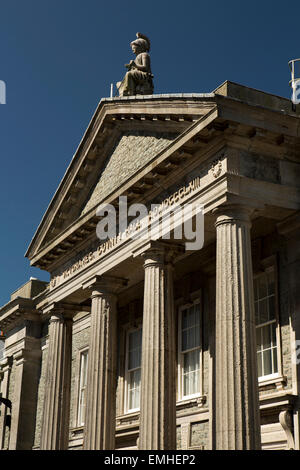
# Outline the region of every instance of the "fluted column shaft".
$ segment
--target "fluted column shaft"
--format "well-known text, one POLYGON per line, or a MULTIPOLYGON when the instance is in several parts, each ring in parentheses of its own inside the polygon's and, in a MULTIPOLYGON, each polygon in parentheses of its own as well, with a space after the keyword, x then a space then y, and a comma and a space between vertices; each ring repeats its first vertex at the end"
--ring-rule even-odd
POLYGON ((167 262, 164 250, 148 250, 144 255, 145 263, 144 305, 143 320, 142 349, 141 392, 140 429, 139 448, 151 450, 168 449, 176 449, 176 398, 175 375, 175 336, 173 294, 173 266, 167 262))
POLYGON ((46 450, 62 450, 68 448, 69 419, 70 399, 71 363, 72 333, 72 320, 69 318, 65 318, 61 312, 54 312, 51 317, 49 327, 49 340, 47 366, 47 372, 45 388, 45 396, 41 444, 41 449, 46 450))
POLYGON ((115 448, 116 391, 116 366, 117 344, 117 311, 116 307, 117 303, 116 290, 117 286, 121 284, 120 280, 112 279, 108 280, 104 278, 92 287, 91 330, 88 366, 87 396, 85 426, 84 449, 93 450, 111 450, 115 448))
POLYGON ((216 297, 216 449, 260 449, 260 427, 256 349, 253 283, 250 230, 250 210, 236 205, 235 207, 221 208, 216 222, 217 240, 216 297))

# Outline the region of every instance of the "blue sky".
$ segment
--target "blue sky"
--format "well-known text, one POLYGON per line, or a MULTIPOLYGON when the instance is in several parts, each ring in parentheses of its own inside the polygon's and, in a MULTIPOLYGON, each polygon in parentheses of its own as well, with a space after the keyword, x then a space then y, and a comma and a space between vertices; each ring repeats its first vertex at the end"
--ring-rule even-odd
POLYGON ((1 217, 0 244, 1 248, 0 277, 0 306, 8 301, 10 293, 28 280, 31 275, 48 281, 48 274, 30 266, 24 253, 68 165, 100 99, 109 96, 110 84, 124 78, 124 64, 133 57, 129 45, 137 31, 147 34, 152 42, 151 58, 156 93, 197 92, 210 92, 227 79, 282 96, 290 97, 288 60, 300 56, 299 23, 300 1, 281 2, 263 1, 242 2, 233 0, 208 2, 192 0, 113 1, 87 0, 0 0, 0 80, 5 81, 7 88, 7 105, 0 105, 0 146, 1 168, 0 201, 1 217))

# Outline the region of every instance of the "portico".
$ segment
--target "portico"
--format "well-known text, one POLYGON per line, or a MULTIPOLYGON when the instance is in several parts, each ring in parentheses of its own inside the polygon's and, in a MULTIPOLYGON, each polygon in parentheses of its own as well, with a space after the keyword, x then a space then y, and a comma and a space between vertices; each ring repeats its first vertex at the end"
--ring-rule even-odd
MULTIPOLYGON (((273 424, 280 427, 282 447, 288 440, 286 428, 294 437, 299 412, 295 403, 298 390, 291 391, 296 375, 291 377, 277 340, 275 364, 275 336, 269 349, 264 342, 257 350, 258 334, 267 326, 274 335, 272 304, 279 306, 279 296, 270 279, 276 269, 283 273, 282 251, 286 248, 277 226, 297 214, 300 204, 296 178, 298 167, 298 115, 289 110, 286 100, 272 97, 272 109, 264 104, 264 94, 227 82, 210 94, 195 95, 113 98, 101 102, 78 150, 27 252, 31 263, 52 273, 50 285, 29 300, 40 327, 39 344, 41 363, 31 446, 43 449, 111 449, 134 448, 154 450, 182 448, 259 449, 264 441, 263 432, 269 433, 266 442, 274 445, 273 424), (172 208, 177 204, 202 205, 204 214, 204 246, 201 250, 187 251, 185 236, 177 240, 172 227, 170 240, 156 234, 147 238, 135 236, 142 229, 139 223, 105 241, 97 239, 97 208, 101 203, 110 204, 119 212, 119 196, 127 196, 128 205, 143 204, 150 210, 152 204, 172 208), (269 316, 261 323, 265 299, 269 316), (278 415, 288 413, 283 428, 278 415), (294 425, 289 427, 288 416, 293 417, 294 425)), ((7 335, 7 352, 13 364, 17 361, 18 348, 14 328, 26 321, 26 310, 19 318, 11 316, 13 306, 10 302, 0 310, 0 323, 7 335)), ((3 367, 2 389, 10 394, 8 364, 3 367)), ((287 342, 287 332, 277 322, 277 334, 287 342)), ((10 443, 17 439, 13 425, 10 429, 10 443)), ((18 420, 12 407, 12 420, 18 420)), ((3 449, 8 443, 3 436, 3 449)))

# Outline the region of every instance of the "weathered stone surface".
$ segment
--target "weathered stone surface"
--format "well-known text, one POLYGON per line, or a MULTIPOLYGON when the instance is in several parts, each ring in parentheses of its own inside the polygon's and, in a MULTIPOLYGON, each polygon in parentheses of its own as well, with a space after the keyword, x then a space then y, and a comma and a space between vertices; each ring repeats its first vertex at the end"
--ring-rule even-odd
POLYGON ((46 383, 42 430, 41 445, 41 450, 62 450, 68 448, 69 426, 70 390, 71 356, 72 334, 72 320, 63 316, 60 310, 52 314, 50 321, 49 332, 49 343, 47 363, 46 383))
POLYGON ((116 392, 117 330, 117 316, 116 305, 117 301, 116 292, 123 285, 124 281, 120 279, 103 277, 98 279, 96 277, 96 282, 87 283, 86 286, 93 289, 92 298, 90 340, 88 368, 87 397, 84 442, 84 449, 91 450, 110 450, 115 448, 116 404, 116 392))
POLYGON ((16 290, 16 291, 11 294, 11 300, 13 300, 17 298, 17 297, 28 298, 32 298, 36 296, 40 293, 45 290, 48 284, 47 282, 41 281, 37 279, 31 279, 22 286, 16 290))
MULTIPOLYGON (((110 305, 98 300, 94 309, 99 313, 93 339, 89 339, 91 327, 74 334, 71 389, 71 416, 68 424, 75 427, 78 393, 78 350, 84 346, 94 347, 93 401, 98 407, 92 418, 94 429, 100 430, 95 447, 113 447, 114 413, 114 378, 119 380, 117 428, 117 447, 136 446, 139 426, 139 412, 125 413, 127 336, 129 329, 141 326, 144 280, 146 285, 144 327, 148 333, 147 366, 149 371, 142 407, 141 443, 149 448, 175 446, 185 449, 215 447, 215 436, 219 448, 257 448, 259 437, 257 418, 255 351, 251 329, 251 301, 250 236, 248 224, 240 213, 223 220, 217 230, 217 266, 215 262, 216 233, 211 212, 228 204, 249 203, 254 207, 252 237, 254 245, 261 240, 262 249, 254 252, 255 273, 262 273, 267 257, 278 258, 279 296, 278 359, 282 358, 279 376, 260 381, 263 448, 284 448, 287 442, 286 433, 278 419, 284 408, 291 407, 294 422, 287 428, 294 435, 295 447, 300 448, 299 368, 292 359, 293 342, 300 336, 299 306, 300 252, 299 235, 285 243, 276 231, 282 220, 290 227, 290 215, 299 220, 299 113, 292 113, 290 101, 228 83, 211 95, 174 95, 114 98, 102 101, 42 222, 28 252, 31 263, 61 276, 47 291, 32 299, 35 294, 22 287, 13 294, 11 301, 0 309, 0 328, 7 332, 6 353, 15 359, 22 348, 30 347, 24 333, 29 315, 38 315, 51 302, 70 301, 85 315, 90 307, 90 293, 81 287, 91 276, 129 276, 128 288, 121 293, 119 301, 126 313, 116 312, 122 330, 121 341, 115 341, 122 353, 119 370, 115 371, 112 361, 114 350, 104 330, 110 326, 110 305), (178 307, 191 304, 200 290, 203 302, 201 363, 201 394, 207 398, 194 397, 177 403, 177 429, 172 423, 170 435, 166 437, 171 423, 175 422, 173 411, 176 389, 168 368, 169 360, 164 353, 172 341, 164 336, 167 314, 162 305, 168 297, 166 267, 151 267, 145 277, 141 264, 131 256, 138 244, 129 240, 122 246, 116 245, 88 263, 79 261, 97 248, 94 213, 90 209, 127 181, 135 181, 128 191, 134 202, 159 203, 195 178, 199 178, 199 186, 189 199, 205 205, 205 246, 201 253, 186 253, 175 265, 175 300, 178 307), (26 297, 28 310, 18 307, 20 295, 26 297), (128 306, 132 300, 140 303, 136 313, 128 306), (217 276, 217 294, 211 287, 217 276), (174 140, 175 135, 166 132, 181 132, 180 138, 174 140), (181 290, 187 276, 192 279, 181 290), (113 152, 112 147, 123 131, 113 152), (213 375, 216 360, 218 373, 213 375), (216 421, 213 412, 219 413, 216 421)), ((49 388, 45 378, 48 350, 43 350, 37 407, 35 448, 40 446, 42 408, 49 388)), ((18 373, 13 364, 8 397, 15 403, 21 400, 18 373)), ((72 429, 70 448, 82 448, 83 429, 72 429)), ((43 331, 36 339, 44 349, 47 332, 43 331)), ((51 385, 53 398, 61 390, 51 385)), ((57 429, 57 422, 53 419, 53 430, 57 429)), ((8 446, 8 429, 4 440, 8 446)))
POLYGON ((178 134, 166 133, 136 132, 128 131, 120 137, 111 155, 107 160, 98 182, 91 192, 91 194, 87 202, 84 206, 81 214, 84 214, 101 200, 103 200, 114 189, 119 186, 132 176, 147 163, 158 153, 164 149, 178 134))
POLYGON ((125 65, 128 71, 125 76, 122 82, 118 82, 117 86, 120 96, 133 96, 138 94, 147 95, 153 94, 153 86, 150 57, 149 53, 150 47, 150 41, 148 37, 140 33, 137 33, 137 39, 130 43, 133 52, 136 56, 136 60, 131 60, 130 63, 125 65))
POLYGON ((140 428, 140 437, 139 448, 149 450, 176 449, 176 413, 175 360, 175 331, 174 326, 175 320, 174 316, 173 281, 172 265, 167 260, 167 253, 164 249, 157 246, 144 253, 145 263, 144 311, 143 318, 141 395, 140 428))
POLYGON ((39 448, 40 446, 42 426, 43 409, 44 403, 45 392, 46 378, 47 364, 48 352, 48 348, 42 349, 41 366, 40 375, 38 388, 37 411, 36 417, 35 436, 34 444, 33 448, 39 448))
MULTIPOLYGON (((11 372, 12 362, 12 357, 6 358, 1 362, 1 372, 0 385, 1 397, 8 398, 9 394, 9 384, 11 372)), ((0 406, 0 449, 4 449, 5 447, 6 422, 9 411, 5 404, 6 403, 1 403, 0 406)))
POLYGON ((258 388, 254 308, 253 280, 250 235, 250 213, 247 209, 237 206, 232 206, 227 208, 220 208, 223 214, 218 216, 216 224, 217 236, 216 301, 216 406, 215 414, 216 418, 216 447, 223 450, 260 449, 260 429, 258 397, 258 388))
POLYGON ((38 341, 31 348, 19 350, 15 355, 16 364, 14 401, 12 403, 12 412, 10 430, 9 450, 31 450, 34 442, 34 436, 36 413, 36 408, 38 385, 38 379, 40 359, 40 351, 38 341))
POLYGON ((196 447, 203 450, 207 450, 208 449, 209 441, 209 435, 208 437, 209 429, 209 422, 207 421, 202 421, 204 422, 195 423, 191 423, 191 432, 190 430, 191 447, 196 447))
MULTIPOLYGON (((17 367, 15 360, 12 364, 9 381, 9 386, 8 397, 11 401, 12 403, 14 402, 15 392, 15 386, 17 367)), ((9 429, 7 426, 5 430, 4 448, 8 450, 9 444, 9 440, 10 434, 9 429)))
POLYGON ((179 450, 181 449, 181 426, 177 426, 176 429, 176 449, 179 450))
POLYGON ((254 179, 266 181, 274 183, 278 183, 280 180, 280 176, 279 163, 277 159, 262 156, 248 153, 242 153, 240 160, 240 168, 241 174, 254 179))

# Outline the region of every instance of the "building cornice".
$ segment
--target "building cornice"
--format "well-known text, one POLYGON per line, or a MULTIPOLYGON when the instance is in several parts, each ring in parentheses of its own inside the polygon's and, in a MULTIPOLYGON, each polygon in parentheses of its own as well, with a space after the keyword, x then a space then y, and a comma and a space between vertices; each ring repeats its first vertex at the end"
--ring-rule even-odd
POLYGON ((9 302, 0 309, 0 329, 6 333, 12 329, 20 323, 25 320, 40 321, 40 314, 42 313, 35 308, 35 301, 32 299, 17 297, 17 298, 9 302))

